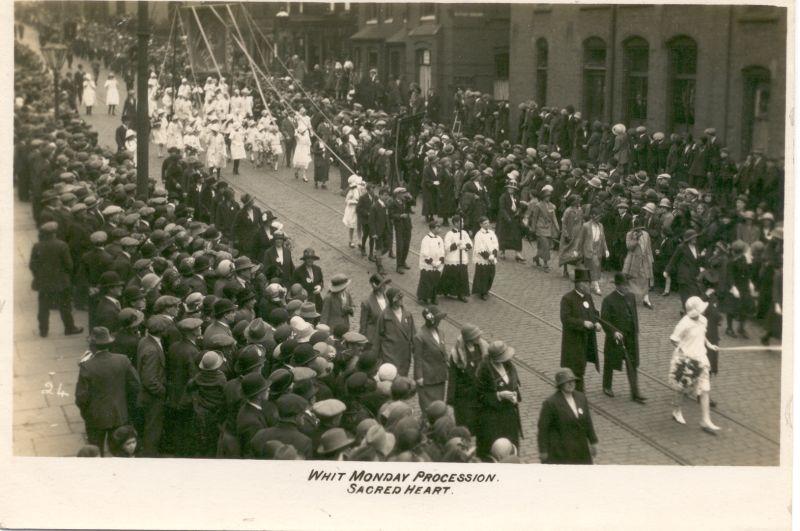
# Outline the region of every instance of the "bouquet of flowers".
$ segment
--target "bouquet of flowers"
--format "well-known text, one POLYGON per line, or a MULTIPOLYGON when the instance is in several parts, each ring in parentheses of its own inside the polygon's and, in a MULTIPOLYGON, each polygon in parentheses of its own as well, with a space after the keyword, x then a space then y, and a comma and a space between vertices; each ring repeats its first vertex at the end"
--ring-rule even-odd
POLYGON ((676 362, 671 375, 674 382, 685 390, 689 390, 693 388, 702 371, 702 367, 698 361, 694 359, 683 357, 676 362))

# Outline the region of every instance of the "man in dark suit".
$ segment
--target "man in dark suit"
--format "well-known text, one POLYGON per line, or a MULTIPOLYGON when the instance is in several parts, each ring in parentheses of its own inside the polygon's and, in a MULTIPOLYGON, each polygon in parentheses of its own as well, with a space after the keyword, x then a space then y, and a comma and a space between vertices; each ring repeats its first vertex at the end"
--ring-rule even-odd
POLYGON ((118 315, 122 309, 119 299, 122 293, 123 284, 118 274, 114 271, 106 271, 100 277, 99 287, 100 291, 95 300, 92 306, 93 310, 90 315, 90 325, 92 328, 97 327, 105 327, 111 332, 115 332, 118 327, 118 315))
POLYGON ((76 404, 80 411, 85 424, 88 442, 98 447, 102 457, 106 439, 115 429, 128 423, 129 417, 128 405, 132 403, 139 390, 140 385, 136 371, 126 356, 108 351, 115 340, 105 327, 97 327, 92 330, 90 338, 90 352, 81 360, 75 395, 76 404))
POLYGON ((365 246, 367 241, 369 241, 369 257, 373 258, 373 240, 369 237, 371 233, 369 226, 369 218, 373 203, 377 200, 374 191, 375 187, 371 183, 366 186, 367 193, 360 195, 356 208, 357 218, 362 228, 362 240, 359 246, 362 256, 367 256, 367 252, 365 246))
POLYGON ((295 125, 289 113, 287 113, 280 122, 280 131, 283 136, 285 143, 285 159, 287 167, 291 167, 294 152, 296 144, 295 131, 295 125))
POLYGON ((641 395, 638 386, 637 370, 639 363, 639 350, 638 339, 639 327, 635 296, 627 289, 628 283, 624 274, 617 272, 614 277, 615 290, 603 299, 601 310, 601 324, 606 334, 604 350, 603 383, 603 392, 610 397, 614 396, 612 388, 614 370, 621 370, 624 362, 631 392, 631 399, 644 405, 646 398, 641 395))
POLYGON ((375 345, 378 323, 381 315, 387 306, 387 300, 385 294, 385 286, 392 280, 377 274, 373 274, 370 278, 370 283, 372 290, 367 300, 361 302, 359 333, 367 337, 371 344, 375 345))
POLYGON ((559 371, 556 375, 557 391, 543 402, 540 412, 537 436, 540 459, 543 464, 592 464, 594 455, 596 457, 598 439, 593 426, 588 402, 582 392, 576 391, 576 377, 570 369, 566 368, 559 371))
POLYGON ((375 352, 379 355, 381 363, 392 363, 397 369, 398 375, 407 376, 410 369, 413 347, 413 339, 416 333, 413 317, 403 306, 403 294, 396 288, 390 288, 386 290, 387 307, 382 313, 378 321, 374 346, 375 352))
POLYGON ((126 137, 128 129, 127 121, 123 120, 121 124, 116 128, 115 133, 115 139, 117 146, 117 151, 121 152, 125 151, 125 147, 126 137))
POLYGON ((413 199, 404 187, 398 187, 393 190, 393 198, 389 205, 390 216, 394 226, 397 272, 402 275, 405 269, 410 269, 406 262, 410 248, 412 233, 412 223, 411 219, 413 199))
POLYGON ((245 193, 242 199, 242 207, 238 210, 232 223, 232 227, 233 241, 235 242, 237 250, 242 254, 255 257, 257 252, 256 244, 258 240, 259 224, 258 226, 259 219, 254 206, 255 198, 245 193))
POLYGON ((201 356, 197 345, 202 335, 201 327, 203 320, 196 318, 187 318, 177 322, 177 327, 181 335, 180 339, 170 345, 165 358, 166 395, 164 435, 166 453, 173 454, 179 457, 190 457, 193 453, 193 444, 192 419, 193 413, 191 401, 187 400, 185 396, 186 386, 190 379, 196 375, 201 356))
POLYGON ((603 221, 604 230, 609 251, 608 264, 612 270, 621 270, 627 252, 626 241, 626 236, 632 227, 632 217, 629 211, 629 204, 625 201, 620 201, 616 206, 616 212, 610 212, 603 221))
POLYGON ((280 396, 276 401, 278 416, 278 423, 274 426, 259 430, 250 441, 250 446, 254 451, 258 451, 266 443, 270 441, 279 441, 293 446, 299 455, 306 459, 312 459, 313 451, 310 437, 301 432, 298 427, 300 416, 307 410, 308 402, 302 397, 293 393, 287 393, 280 396))
MULTIPOLYGON (((258 370, 254 370, 240 378, 240 387, 242 399, 241 405, 236 416, 236 432, 238 436, 242 457, 253 457, 253 449, 250 442, 258 431, 267 427, 267 421, 264 411, 264 396, 269 385, 258 370)), ((229 387, 225 386, 226 404, 228 401, 229 387)), ((235 384, 231 384, 230 391, 235 391, 235 384)))
POLYGON ((141 383, 138 402, 143 414, 142 439, 142 451, 144 456, 156 458, 159 454, 159 446, 162 438, 166 395, 165 356, 161 339, 171 325, 170 321, 163 316, 157 315, 147 319, 147 334, 140 340, 137 351, 137 370, 141 383))
POLYGON ((684 234, 682 244, 678 246, 675 252, 671 258, 665 270, 665 277, 671 277, 677 279, 679 295, 681 299, 682 311, 686 301, 692 296, 701 296, 701 289, 697 279, 700 273, 700 263, 702 258, 699 250, 696 245, 698 234, 694 229, 688 229, 684 234))
POLYGON ((136 309, 128 307, 123 309, 117 316, 118 330, 114 338, 114 342, 110 348, 113 352, 125 355, 135 367, 138 344, 141 338, 141 334, 140 327, 144 320, 144 314, 140 311, 136 309))
POLYGON ((418 331, 413 340, 414 364, 414 378, 417 383, 418 394, 421 411, 425 412, 432 402, 445 400, 445 387, 448 377, 448 356, 444 337, 438 326, 441 321, 447 314, 434 305, 424 309, 422 313, 425 325, 418 331))
POLYGON ((269 282, 276 278, 280 280, 283 285, 288 285, 292 278, 294 273, 294 266, 291 251, 291 247, 286 241, 285 234, 281 231, 276 231, 273 235, 273 245, 268 248, 264 253, 262 260, 265 275, 269 282))
POLYGON ((590 271, 583 269, 575 269, 575 289, 569 292, 562 297, 560 305, 560 315, 562 326, 561 367, 570 368, 577 377, 576 388, 583 393, 584 387, 583 376, 585 372, 587 362, 593 362, 599 373, 597 341, 596 333, 601 330, 601 325, 597 322, 598 314, 589 291, 590 271))
POLYGON ((40 241, 34 244, 31 253, 29 267, 33 275, 33 288, 38 291, 38 314, 39 332, 41 337, 47 337, 49 330, 49 312, 51 307, 58 306, 66 335, 80 334, 84 329, 75 326, 72 311, 70 277, 73 270, 73 262, 67 244, 56 237, 58 226, 56 222, 50 221, 40 227, 40 241))
POLYGON ((320 267, 313 263, 320 259, 310 247, 304 250, 302 258, 303 264, 295 270, 292 278, 293 282, 298 283, 306 290, 310 301, 314 302, 317 312, 321 312, 323 300, 321 295, 324 283, 322 271, 320 267))
POLYGON ((379 197, 372 205, 369 217, 369 223, 370 237, 374 242, 374 259, 379 274, 386 274, 382 264, 382 256, 390 251, 392 243, 392 230, 390 221, 388 204, 389 200, 389 190, 382 187, 379 197))

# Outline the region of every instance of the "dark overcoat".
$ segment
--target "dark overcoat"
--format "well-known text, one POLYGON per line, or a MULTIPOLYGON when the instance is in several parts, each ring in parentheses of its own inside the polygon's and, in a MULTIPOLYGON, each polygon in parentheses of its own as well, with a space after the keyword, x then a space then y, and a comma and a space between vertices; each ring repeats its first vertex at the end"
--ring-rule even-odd
POLYGON ((631 293, 622 294, 616 289, 603 299, 601 309, 602 325, 605 332, 604 357, 604 363, 609 365, 615 370, 621 370, 623 365, 626 352, 633 366, 638 368, 639 360, 639 350, 638 339, 639 327, 635 296, 631 293), (621 332, 624 338, 622 344, 617 343, 614 337, 614 330, 621 332))
POLYGON ((538 422, 538 446, 540 454, 547 454, 546 464, 592 464, 592 458, 589 445, 598 443, 598 439, 595 433, 587 400, 582 392, 574 391, 573 395, 578 411, 577 417, 567 402, 562 392, 557 391, 543 402, 538 422))
POLYGON ((407 376, 409 372, 413 350, 413 339, 416 332, 413 317, 409 311, 404 309, 401 322, 399 321, 391 308, 387 306, 378 320, 375 349, 382 362, 387 362, 395 365, 400 375, 407 376))
POLYGON ((584 327, 584 321, 596 322, 597 314, 591 295, 582 296, 573 290, 562 297, 560 307, 560 315, 562 326, 561 366, 569 368, 580 378, 584 374, 586 362, 593 362, 598 370, 598 354, 596 334, 595 329, 589 330, 584 327))
POLYGON ((477 387, 481 409, 478 422, 479 426, 477 436, 477 451, 479 456, 488 456, 494 441, 499 438, 507 438, 518 447, 522 436, 522 428, 518 405, 505 400, 497 399, 497 393, 501 391, 511 391, 516 393, 518 402, 522 399, 519 390, 519 379, 514 365, 510 362, 505 362, 505 367, 508 377, 508 382, 504 381, 493 365, 490 359, 486 358, 480 363, 476 372, 477 387))
POLYGON ((129 416, 128 404, 132 404, 139 390, 139 379, 134 368, 126 356, 103 350, 95 353, 89 360, 81 362, 75 396, 76 403, 88 429, 105 430, 128 424, 129 416))

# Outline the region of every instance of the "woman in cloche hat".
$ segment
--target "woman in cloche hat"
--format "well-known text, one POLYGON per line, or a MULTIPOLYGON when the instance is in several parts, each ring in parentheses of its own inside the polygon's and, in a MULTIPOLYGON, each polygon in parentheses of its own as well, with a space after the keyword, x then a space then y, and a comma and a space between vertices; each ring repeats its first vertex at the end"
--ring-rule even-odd
POLYGON ((496 439, 504 437, 519 447, 522 436, 522 430, 518 404, 521 399, 520 390, 520 382, 515 367, 511 361, 515 354, 515 350, 503 341, 498 340, 491 343, 488 348, 488 354, 480 363, 476 372, 476 386, 481 406, 478 416, 480 420, 477 434, 478 456, 485 460, 490 456, 491 446, 496 439))

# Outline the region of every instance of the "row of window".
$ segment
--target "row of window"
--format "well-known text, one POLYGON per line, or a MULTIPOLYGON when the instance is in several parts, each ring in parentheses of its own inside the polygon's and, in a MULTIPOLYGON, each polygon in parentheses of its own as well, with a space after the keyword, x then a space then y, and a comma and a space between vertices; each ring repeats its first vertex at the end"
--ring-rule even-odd
MULTIPOLYGON (((366 3, 362 5, 365 12, 365 19, 368 21, 377 21, 379 18, 379 12, 383 21, 392 21, 394 17, 394 5, 390 3, 385 3, 381 4, 375 3, 366 3)), ((436 11, 436 3, 419 3, 420 17, 422 19, 435 17, 436 11)), ((407 19, 409 6, 406 3, 406 12, 404 15, 407 19)))
MULTIPOLYGON (((667 42, 669 56, 668 97, 672 130, 686 129, 693 125, 695 120, 694 108, 697 62, 697 44, 691 37, 679 36, 667 42)), ((623 42, 623 97, 626 123, 639 123, 647 120, 648 110, 647 105, 649 58, 649 43, 644 39, 635 35, 623 42)), ((604 118, 607 62, 607 44, 602 38, 594 36, 586 39, 583 44, 583 115, 590 121, 604 118)), ((547 100, 548 42, 543 38, 536 40, 536 72, 535 95, 537 102, 544 105, 547 100)))

